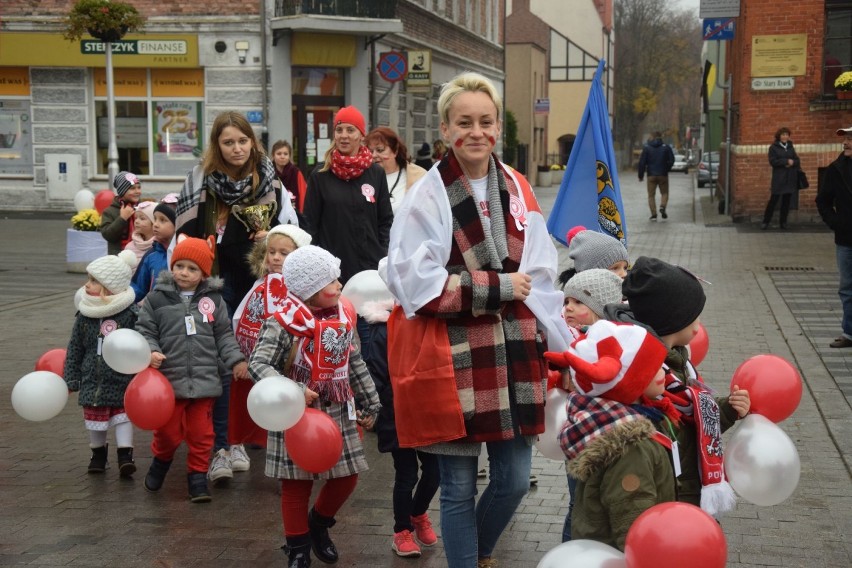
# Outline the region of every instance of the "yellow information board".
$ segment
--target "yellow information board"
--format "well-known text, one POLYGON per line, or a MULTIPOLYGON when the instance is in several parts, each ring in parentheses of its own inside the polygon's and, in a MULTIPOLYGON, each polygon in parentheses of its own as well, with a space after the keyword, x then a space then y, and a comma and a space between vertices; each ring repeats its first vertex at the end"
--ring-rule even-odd
MULTIPOLYGON (((118 97, 147 97, 147 70, 143 69, 126 69, 120 68, 114 70, 113 74, 114 94, 118 97)), ((106 69, 99 68, 94 70, 94 94, 98 97, 107 97, 106 76, 106 69)))
POLYGON ((30 96, 30 88, 29 69, 26 67, 2 67, 0 70, 0 96, 30 96))
POLYGON ((784 35, 756 35, 752 37, 751 76, 758 77, 803 76, 806 72, 807 40, 807 34, 786 34, 784 35))
MULTIPOLYGON (((58 33, 30 32, 0 32, 0 66, 93 67, 105 67, 105 44, 88 37, 74 42, 66 40, 58 33)), ((113 65, 117 68, 198 68, 198 40, 195 34, 141 34, 127 36, 115 44, 113 50, 113 65)))

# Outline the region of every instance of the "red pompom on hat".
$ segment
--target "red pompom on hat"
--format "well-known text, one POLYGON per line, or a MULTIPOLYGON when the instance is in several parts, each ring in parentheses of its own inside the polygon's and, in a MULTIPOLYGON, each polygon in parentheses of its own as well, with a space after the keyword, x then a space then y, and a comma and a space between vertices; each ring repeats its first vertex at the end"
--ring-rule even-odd
POLYGON ((568 231, 566 235, 566 244, 570 245, 573 238, 580 232, 587 230, 585 226, 579 225, 575 226, 568 231))
POLYGON ((565 353, 546 352, 544 357, 557 365, 572 368, 572 373, 577 392, 587 396, 604 398, 631 405, 637 401, 661 368, 667 354, 667 348, 644 328, 630 324, 618 324, 605 320, 600 320, 588 328, 587 333, 572 344, 565 353))
POLYGON ((344 123, 353 125, 359 130, 363 137, 366 133, 366 126, 365 119, 362 113, 353 106, 347 106, 340 109, 335 116, 334 121, 335 128, 339 124, 344 123))
POLYGON ((177 243, 173 251, 169 269, 172 269, 177 261, 182 260, 189 260, 197 265, 205 278, 210 276, 215 255, 215 239, 212 235, 206 239, 192 238, 182 234, 178 236, 177 243))

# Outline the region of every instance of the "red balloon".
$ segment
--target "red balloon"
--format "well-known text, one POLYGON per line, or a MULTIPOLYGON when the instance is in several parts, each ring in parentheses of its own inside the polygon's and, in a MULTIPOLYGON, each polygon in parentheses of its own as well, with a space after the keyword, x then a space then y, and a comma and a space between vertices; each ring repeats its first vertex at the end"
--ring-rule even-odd
POLYGON ((711 516, 698 507, 687 503, 677 502, 668 502, 653 506, 642 513, 633 523, 628 531, 625 543, 625 560, 627 568, 724 568, 727 560, 727 544, 721 527, 711 516))
POLYGON ((167 378, 159 371, 149 367, 135 375, 125 391, 124 404, 125 411, 133 424, 138 427, 145 430, 155 430, 165 425, 172 416, 175 405, 175 398, 173 389, 167 378))
POLYGON ((774 355, 762 354, 747 359, 735 370, 730 386, 738 385, 742 389, 748 390, 751 403, 750 412, 762 415, 776 423, 780 422, 791 416, 798 406, 802 395, 802 380, 796 368, 784 358, 774 355))
POLYGON ((699 327, 698 332, 689 343, 690 357, 690 361, 694 366, 698 366, 705 358, 709 350, 709 340, 707 332, 704 326, 699 321, 699 327))
POLYGON ((35 371, 47 371, 52 372, 64 378, 64 367, 66 356, 66 349, 52 349, 43 354, 37 361, 35 367, 35 371))
POLYGON ((100 191, 96 194, 94 202, 95 208, 101 215, 105 209, 112 203, 115 196, 111 190, 106 189, 100 191))
POLYGON ((340 459, 343 447, 343 440, 340 428, 330 416, 319 410, 307 407, 303 416, 294 426, 284 431, 284 441, 288 454, 295 464, 306 471, 313 473, 322 473, 332 468, 340 459))

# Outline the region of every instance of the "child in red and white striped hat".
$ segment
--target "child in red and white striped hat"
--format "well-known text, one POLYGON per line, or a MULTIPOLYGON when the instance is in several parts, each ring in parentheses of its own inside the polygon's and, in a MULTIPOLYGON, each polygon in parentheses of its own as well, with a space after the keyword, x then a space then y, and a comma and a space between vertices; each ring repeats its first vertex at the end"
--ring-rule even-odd
POLYGON ((623 550, 628 529, 634 520, 645 510, 655 505, 676 499, 675 473, 673 469, 672 440, 662 432, 669 431, 669 421, 678 414, 674 409, 649 404, 664 391, 665 377, 661 367, 668 351, 661 342, 642 327, 600 320, 589 327, 586 334, 573 343, 565 353, 546 353, 545 357, 554 365, 570 368, 575 390, 568 395, 567 406, 568 418, 559 437, 562 448, 569 461, 567 473, 577 481, 575 500, 571 522, 571 538, 595 540, 623 550))

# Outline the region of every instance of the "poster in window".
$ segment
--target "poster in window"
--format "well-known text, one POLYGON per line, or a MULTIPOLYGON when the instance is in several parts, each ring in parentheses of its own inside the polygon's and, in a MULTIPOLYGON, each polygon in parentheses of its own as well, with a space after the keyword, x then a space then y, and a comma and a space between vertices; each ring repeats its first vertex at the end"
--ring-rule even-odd
POLYGON ((154 175, 185 175, 202 153, 203 148, 202 117, 202 103, 198 101, 152 101, 152 129, 154 153, 154 175))
POLYGON ((30 102, 25 100, 0 99, 0 174, 21 174, 32 175, 32 148, 30 114, 30 102))

